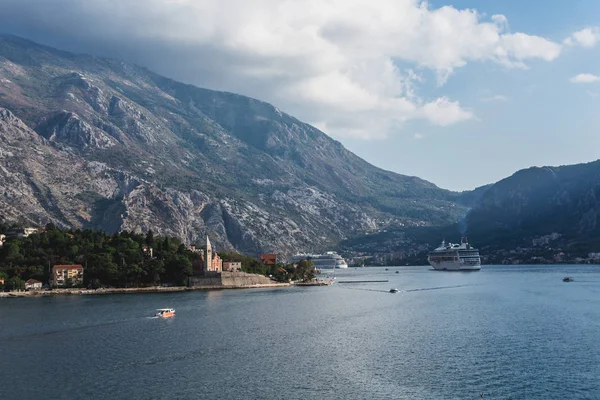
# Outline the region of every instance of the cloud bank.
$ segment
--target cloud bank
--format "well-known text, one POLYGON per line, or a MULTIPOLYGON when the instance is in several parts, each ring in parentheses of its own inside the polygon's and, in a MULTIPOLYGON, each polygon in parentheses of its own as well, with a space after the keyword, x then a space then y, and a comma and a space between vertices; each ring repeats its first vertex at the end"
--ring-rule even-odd
POLYGON ((577 46, 589 48, 594 47, 600 39, 600 29, 597 27, 589 27, 576 32, 571 35, 562 42, 567 46, 577 46))
POLYGON ((570 78, 570 82, 575 83, 594 83, 600 81, 600 77, 592 74, 587 73, 583 73, 577 75, 570 78))
MULTIPOLYGON (((4 0, 0 17, 0 29, 66 48, 124 58, 141 64, 174 78, 206 87, 237 92, 272 102, 289 112, 337 137, 382 138, 409 120, 424 120, 435 125, 446 126, 473 118, 473 113, 455 100, 447 98, 423 98, 418 89, 426 75, 433 75, 438 85, 443 85, 455 70, 473 62, 490 62, 509 68, 526 68, 530 60, 552 61, 561 54, 562 45, 542 37, 510 31, 506 17, 497 14, 487 18, 473 9, 460 10, 450 6, 434 8, 424 1, 414 0, 44 0, 4 0)), ((593 40, 582 30, 568 38, 563 44, 589 46, 593 40)))

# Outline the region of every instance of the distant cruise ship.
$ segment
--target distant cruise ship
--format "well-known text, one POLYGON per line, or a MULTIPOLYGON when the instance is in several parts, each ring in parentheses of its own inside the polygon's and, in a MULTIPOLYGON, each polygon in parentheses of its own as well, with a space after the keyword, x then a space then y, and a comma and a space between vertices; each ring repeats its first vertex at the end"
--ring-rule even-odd
POLYGON ((464 271, 481 270, 481 263, 479 251, 468 244, 466 237, 462 237, 460 245, 456 244, 442 242, 442 244, 437 248, 429 253, 428 258, 429 263, 437 270, 460 271, 464 271))
POLYGON ((293 262, 298 262, 302 260, 312 261, 315 268, 322 269, 332 269, 336 268, 338 269, 349 268, 346 262, 340 255, 333 251, 329 251, 324 254, 317 255, 313 254, 299 254, 292 257, 291 260, 293 262))

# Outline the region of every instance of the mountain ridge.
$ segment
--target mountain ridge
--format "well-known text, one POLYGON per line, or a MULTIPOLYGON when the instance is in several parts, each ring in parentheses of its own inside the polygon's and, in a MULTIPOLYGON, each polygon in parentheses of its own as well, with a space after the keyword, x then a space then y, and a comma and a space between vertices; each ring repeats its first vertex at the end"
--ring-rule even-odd
POLYGON ((349 254, 371 254, 379 262, 386 262, 385 254, 394 256, 393 262, 422 264, 427 262, 426 255, 443 239, 456 242, 460 236, 468 235, 472 244, 479 249, 485 263, 493 264, 598 262, 599 258, 594 255, 600 252, 600 160, 571 165, 532 167, 520 170, 494 184, 485 186, 464 194, 460 201, 466 201, 472 206, 465 218, 446 226, 412 227, 386 230, 374 235, 359 236, 342 241, 340 247, 349 254))
MULTIPOLYGON (((419 178, 401 175, 372 166, 317 129, 262 101, 231 93, 214 91, 175 81, 126 62, 85 55, 76 55, 14 37, 0 36, 0 106, 10 112, 45 142, 37 151, 51 153, 53 157, 69 157, 84 166, 78 178, 86 182, 105 174, 114 192, 86 189, 74 181, 67 193, 54 193, 51 180, 38 183, 41 190, 31 193, 37 205, 26 212, 18 210, 26 206, 17 204, 8 219, 27 218, 53 222, 63 226, 139 230, 152 229, 156 232, 177 236, 189 243, 209 232, 221 248, 250 252, 276 251, 286 254, 296 251, 324 250, 350 235, 372 232, 390 226, 413 226, 449 223, 463 217, 468 207, 457 200, 460 194, 445 190, 419 178), (60 205, 75 201, 83 211, 79 215, 60 205), (48 199, 43 193, 53 193, 59 206, 47 210, 48 199)), ((26 159, 21 158, 21 176, 35 175, 41 171, 26 169, 26 159)), ((21 180, 21 193, 28 193, 32 182, 21 180)), ((18 163, 4 161, 4 168, 10 174, 18 163)), ((4 131, 17 128, 4 124, 4 131)))

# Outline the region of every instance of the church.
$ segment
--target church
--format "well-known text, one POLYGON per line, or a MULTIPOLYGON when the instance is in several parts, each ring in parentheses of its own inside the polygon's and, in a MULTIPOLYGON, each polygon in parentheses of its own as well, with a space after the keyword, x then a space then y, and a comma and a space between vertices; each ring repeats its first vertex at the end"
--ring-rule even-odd
POLYGON ((202 270, 203 273, 210 272, 222 272, 222 260, 219 256, 216 251, 214 253, 212 247, 210 240, 207 234, 206 239, 206 244, 201 254, 202 270))

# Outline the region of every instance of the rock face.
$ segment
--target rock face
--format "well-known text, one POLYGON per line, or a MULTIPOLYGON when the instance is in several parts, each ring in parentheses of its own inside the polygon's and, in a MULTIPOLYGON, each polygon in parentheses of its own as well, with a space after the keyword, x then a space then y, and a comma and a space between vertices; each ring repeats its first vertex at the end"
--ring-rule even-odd
POLYGON ((175 235, 190 243, 209 232, 217 247, 247 252, 272 251, 287 254, 297 251, 324 250, 344 238, 396 226, 418 226, 451 223, 467 212, 457 193, 443 190, 426 181, 381 170, 367 163, 315 128, 299 121, 267 103, 234 94, 207 90, 177 82, 124 62, 62 52, 10 36, 0 36, 0 201, 5 219, 22 220, 35 225, 51 221, 59 225, 80 228, 90 227, 109 231, 153 229, 156 233, 175 235))
POLYGON ((488 188, 468 215, 467 219, 468 233, 480 241, 497 247, 502 245, 495 243, 508 236, 512 242, 507 245, 530 243, 550 235, 564 245, 570 245, 576 243, 587 243, 584 247, 600 241, 600 160, 590 163, 557 167, 538 167, 522 170, 488 188))
POLYGON ((38 127, 38 132, 43 136, 52 141, 69 145, 82 150, 89 148, 107 148, 115 145, 116 141, 101 130, 91 126, 74 113, 65 111, 61 111, 50 118, 44 123, 38 127))
POLYGON ((2 191, 0 198, 0 208, 5 219, 36 225, 51 221, 60 225, 81 226, 86 221, 92 221, 95 208, 94 200, 113 197, 119 186, 120 175, 108 169, 102 170, 82 158, 51 146, 49 142, 27 127, 24 123, 8 110, 0 108, 0 187, 2 191))
POLYGON ((467 235, 473 245, 479 248, 486 262, 526 263, 571 262, 587 261, 597 263, 599 259, 596 254, 600 248, 600 160, 589 163, 556 167, 534 167, 522 170, 496 183, 461 194, 457 201, 472 207, 465 218, 452 225, 394 228, 374 234, 353 237, 342 241, 339 246, 345 253, 380 255, 379 262, 388 262, 390 257, 397 257, 397 263, 426 263, 426 252, 437 246, 441 240, 456 241, 462 236, 467 235))

